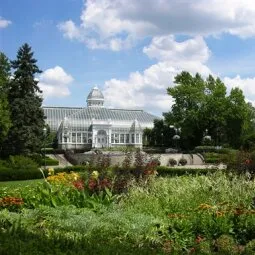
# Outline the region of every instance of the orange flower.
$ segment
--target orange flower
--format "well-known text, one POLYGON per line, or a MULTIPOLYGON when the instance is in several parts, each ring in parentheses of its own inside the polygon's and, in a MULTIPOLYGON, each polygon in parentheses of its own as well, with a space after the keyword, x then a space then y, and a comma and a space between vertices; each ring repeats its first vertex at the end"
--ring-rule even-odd
POLYGON ((220 217, 224 216, 224 212, 220 211, 216 211, 216 217, 220 217))
POLYGON ((203 238, 199 235, 198 235, 195 240, 196 243, 198 244, 204 240, 204 238, 203 238))
POLYGON ((208 204, 200 204, 198 208, 199 209, 205 210, 208 209, 212 208, 212 206, 208 204))
POLYGON ((192 254, 196 252, 196 250, 193 246, 191 249, 190 247, 189 254, 192 254))
POLYGON ((234 213, 234 215, 238 216, 242 214, 244 214, 244 210, 240 208, 236 208, 233 213, 234 213))
POLYGON ((2 197, 4 198, 0 199, 0 206, 5 207, 11 206, 15 205, 20 206, 23 204, 24 204, 23 199, 21 198, 14 197, 10 197, 6 196, 8 197, 2 197))
POLYGON ((173 213, 174 214, 168 214, 168 217, 171 218, 185 218, 186 216, 185 215, 173 213))

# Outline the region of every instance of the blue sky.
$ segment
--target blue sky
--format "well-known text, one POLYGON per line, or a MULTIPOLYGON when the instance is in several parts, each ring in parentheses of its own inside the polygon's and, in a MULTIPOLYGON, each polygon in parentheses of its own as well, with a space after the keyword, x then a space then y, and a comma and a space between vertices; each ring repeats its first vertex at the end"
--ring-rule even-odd
POLYGON ((86 106, 86 97, 90 90, 96 85, 102 90, 108 107, 129 108, 136 108, 143 109, 158 115, 169 110, 173 102, 166 92, 167 87, 174 86, 173 81, 175 75, 181 71, 200 72, 205 78, 209 73, 218 76, 226 83, 228 90, 237 86, 242 88, 248 101, 255 102, 255 49, 255 3, 251 0, 225 0, 223 6, 221 0, 197 0, 193 1, 165 0, 158 1, 152 0, 53 0, 21 0, 3 0, 0 7, 0 51, 4 52, 10 59, 14 59, 19 47, 26 42, 31 45, 40 68, 43 72, 39 77, 40 85, 44 93, 44 105, 65 106, 86 106))

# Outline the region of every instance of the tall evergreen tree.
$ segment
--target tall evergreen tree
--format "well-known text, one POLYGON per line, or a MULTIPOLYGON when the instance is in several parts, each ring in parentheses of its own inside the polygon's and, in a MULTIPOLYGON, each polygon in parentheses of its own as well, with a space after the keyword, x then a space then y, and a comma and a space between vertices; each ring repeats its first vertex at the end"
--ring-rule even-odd
POLYGON ((42 103, 41 91, 38 86, 38 82, 35 78, 35 75, 41 72, 36 64, 37 60, 33 58, 33 53, 30 46, 28 44, 24 44, 18 51, 16 60, 11 61, 11 65, 14 70, 14 77, 10 84, 8 92, 8 99, 10 106, 11 117, 13 126, 11 128, 8 137, 8 141, 6 145, 6 152, 8 149, 8 154, 24 154, 36 151, 40 149, 43 137, 44 117, 43 111, 41 107, 42 103))
POLYGON ((1 152, 2 144, 6 137, 11 126, 10 112, 7 97, 7 89, 10 79, 10 63, 8 59, 5 55, 4 53, 0 52, 0 154, 1 152))

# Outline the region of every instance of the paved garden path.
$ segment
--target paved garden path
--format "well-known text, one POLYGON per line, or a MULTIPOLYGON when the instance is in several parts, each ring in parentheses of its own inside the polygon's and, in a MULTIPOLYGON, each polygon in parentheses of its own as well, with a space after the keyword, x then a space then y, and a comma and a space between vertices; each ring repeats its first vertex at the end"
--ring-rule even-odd
POLYGON ((57 168, 69 166, 73 166, 72 165, 69 161, 68 162, 64 156, 64 154, 47 154, 47 156, 53 159, 55 159, 59 161, 59 165, 57 166, 52 166, 50 167, 57 168))

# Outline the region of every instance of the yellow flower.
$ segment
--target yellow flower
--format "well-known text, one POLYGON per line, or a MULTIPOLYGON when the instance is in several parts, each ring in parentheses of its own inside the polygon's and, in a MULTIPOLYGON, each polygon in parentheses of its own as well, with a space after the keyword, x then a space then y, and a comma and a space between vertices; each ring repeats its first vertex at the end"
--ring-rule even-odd
POLYGON ((224 212, 220 211, 216 211, 216 217, 220 217, 224 216, 224 212))
POLYGON ((98 171, 93 171, 91 175, 92 178, 94 179, 98 179, 99 174, 98 171))
POLYGON ((212 208, 212 206, 208 204, 200 204, 198 208, 199 209, 208 209, 212 208))
POLYGON ((77 173, 73 172, 69 173, 61 172, 62 173, 58 173, 55 175, 48 176, 47 179, 48 181, 53 183, 56 184, 71 184, 72 182, 77 180, 80 179, 80 175, 77 173))
POLYGON ((52 168, 48 168, 48 173, 49 177, 50 175, 54 175, 54 169, 52 168))

